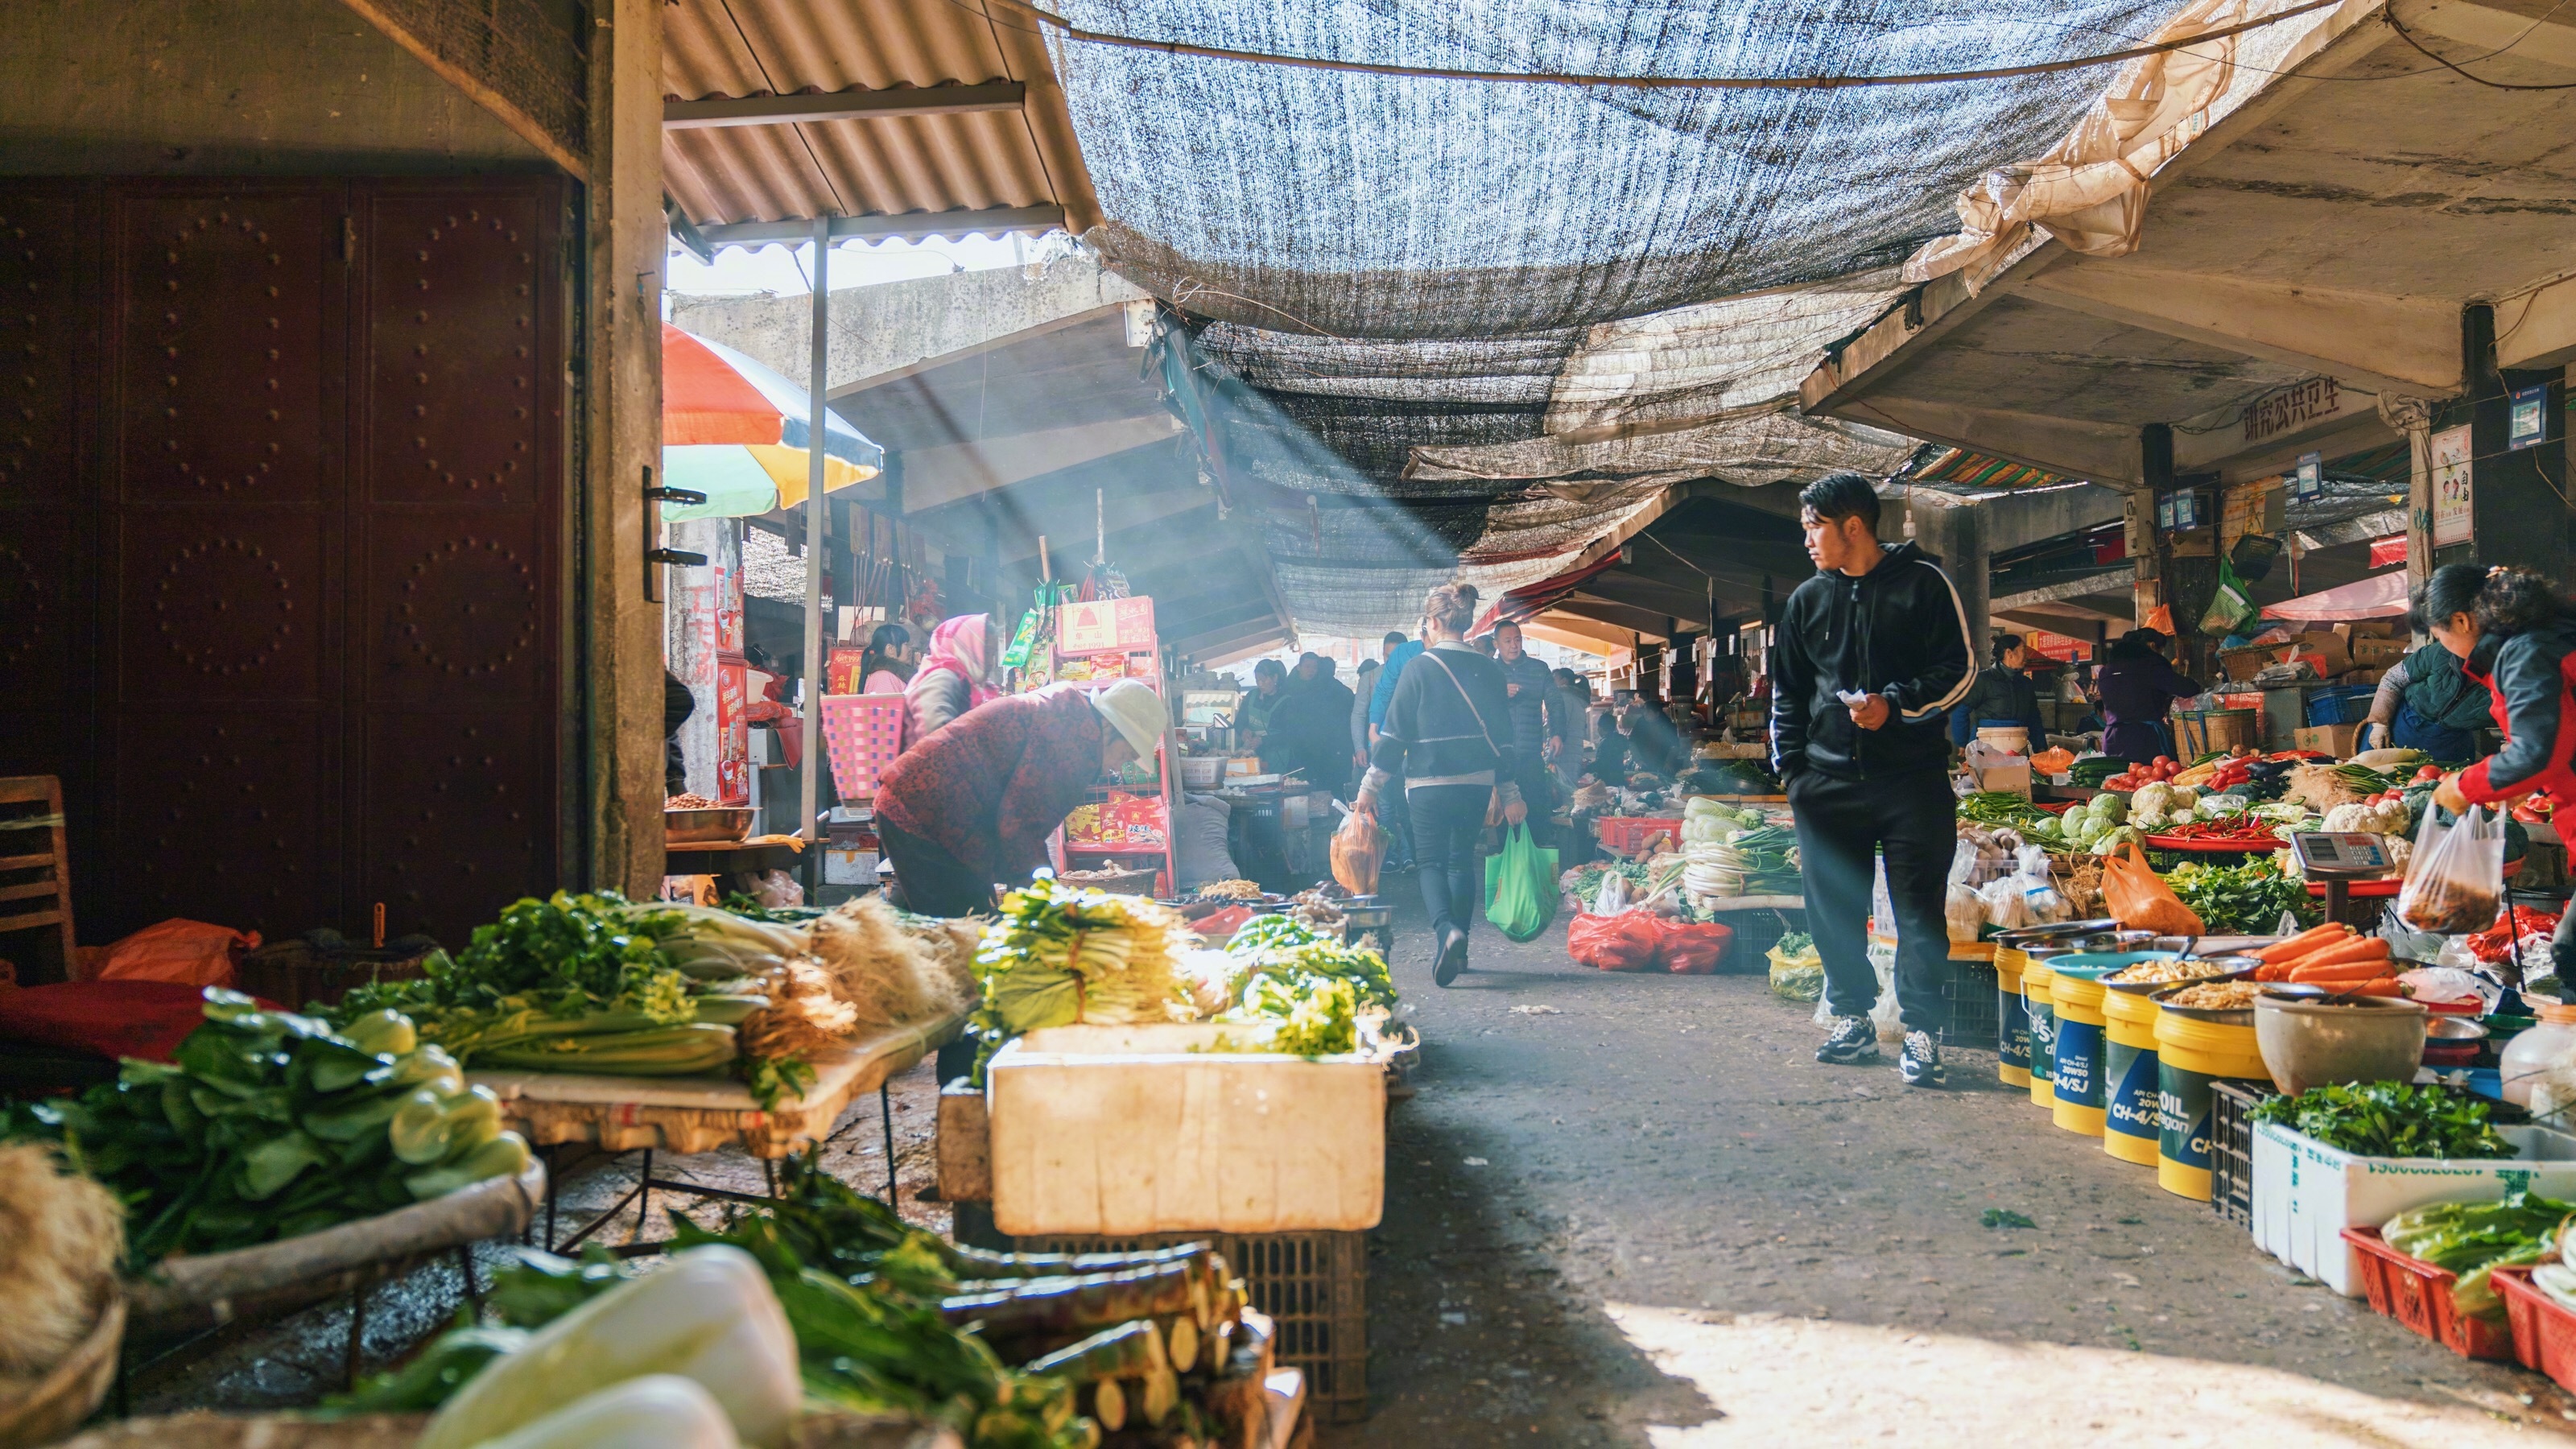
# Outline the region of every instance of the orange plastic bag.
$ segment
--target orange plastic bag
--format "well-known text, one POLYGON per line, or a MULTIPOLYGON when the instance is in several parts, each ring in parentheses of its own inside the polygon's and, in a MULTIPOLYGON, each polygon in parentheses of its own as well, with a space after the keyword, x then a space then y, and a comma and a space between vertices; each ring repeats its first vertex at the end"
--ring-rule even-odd
POLYGON ((1733 934, 1732 928, 1721 923, 1689 923, 1665 920, 1659 926, 1661 957, 1668 971, 1675 974, 1707 974, 1715 971, 1727 953, 1733 934))
POLYGON ((1345 889, 1357 895, 1376 895, 1387 839, 1386 833, 1377 825, 1374 816, 1359 810, 1349 810, 1331 840, 1329 850, 1330 864, 1333 876, 1345 889))
POLYGON ((260 934, 174 917, 131 934, 110 946, 97 974, 99 980, 157 981, 195 986, 233 986, 239 958, 260 945, 260 934))
POLYGON ((1642 970, 1654 965, 1660 956, 1662 936, 1657 916, 1639 908, 1612 915, 1579 914, 1569 923, 1567 936, 1569 955, 1579 964, 1612 971, 1642 970))
POLYGON ((2204 924, 2149 866, 2139 845, 2133 841, 2128 844, 2125 855, 2105 857, 2102 893, 2106 910, 2125 927, 2171 935, 2196 936, 2204 933, 2204 924))

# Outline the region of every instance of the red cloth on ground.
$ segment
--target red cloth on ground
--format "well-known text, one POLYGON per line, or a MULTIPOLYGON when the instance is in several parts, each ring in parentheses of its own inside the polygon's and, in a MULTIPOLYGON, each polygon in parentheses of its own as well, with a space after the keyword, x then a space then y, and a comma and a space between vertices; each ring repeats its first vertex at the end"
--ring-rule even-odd
MULTIPOLYGON (((202 988, 170 982, 117 980, 46 985, 0 992, 0 1040, 14 1041, 110 1058, 133 1057, 166 1063, 181 1041, 204 1020, 202 988)), ((263 1000, 263 1008, 278 1009, 263 1000)))
POLYGON ((1033 694, 1003 697, 974 708, 904 753, 881 779, 874 808, 902 830, 940 846, 988 881, 1023 881, 1046 860, 1045 839, 1083 799, 1085 789, 1098 780, 1107 725, 1081 686, 1060 684, 1033 694))

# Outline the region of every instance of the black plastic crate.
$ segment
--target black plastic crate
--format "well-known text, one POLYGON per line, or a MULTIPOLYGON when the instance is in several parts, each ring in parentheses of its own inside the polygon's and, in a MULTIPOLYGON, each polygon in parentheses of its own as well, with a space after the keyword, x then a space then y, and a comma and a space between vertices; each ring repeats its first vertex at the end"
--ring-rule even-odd
POLYGON ((1948 962, 1949 969, 1940 989, 1945 1005, 1942 1024, 1937 1034, 1941 1045, 1993 1050, 1999 1045, 1999 981, 1992 960, 1962 960, 1954 958, 1948 962))
POLYGON ((2211 1084, 2212 1103, 2210 1204, 2221 1217, 2250 1230, 2252 1174, 2252 1108, 2277 1094, 2269 1082, 2250 1079, 2214 1079, 2211 1084))
POLYGON ((1770 968, 1767 953, 1787 935, 1806 931, 1804 910, 1756 909, 1712 913, 1711 919, 1728 927, 1733 934, 1718 971, 1727 974, 1767 974, 1770 968))
POLYGON ((1280 1365, 1299 1369, 1304 1375, 1309 1409, 1320 1423, 1355 1423, 1367 1415, 1367 1233, 1326 1230, 1267 1234, 1169 1233, 1112 1236, 1040 1235, 1017 1238, 1017 1251, 1056 1253, 1121 1252, 1199 1241, 1210 1241, 1244 1283, 1250 1304, 1275 1322, 1274 1359, 1280 1365))

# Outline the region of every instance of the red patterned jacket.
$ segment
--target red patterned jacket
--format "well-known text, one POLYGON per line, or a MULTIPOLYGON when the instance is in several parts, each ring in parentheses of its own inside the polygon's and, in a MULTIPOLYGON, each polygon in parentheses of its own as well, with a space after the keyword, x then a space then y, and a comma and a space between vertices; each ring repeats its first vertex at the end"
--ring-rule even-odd
POLYGON ((880 783, 874 809, 902 830, 941 846, 987 881, 1022 883, 1045 859, 1045 839, 1083 799, 1085 788, 1098 780, 1107 724, 1080 686, 1059 685, 1029 695, 1007 696, 974 708, 903 753, 880 783))

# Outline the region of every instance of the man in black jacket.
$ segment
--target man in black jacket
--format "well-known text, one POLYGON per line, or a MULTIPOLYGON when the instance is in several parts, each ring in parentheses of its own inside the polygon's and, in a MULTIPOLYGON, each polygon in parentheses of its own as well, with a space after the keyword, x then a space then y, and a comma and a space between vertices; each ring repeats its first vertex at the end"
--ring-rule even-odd
POLYGON ((1825 970, 1833 1030, 1816 1059, 1835 1064, 1863 1063, 1879 1057, 1870 1011, 1878 990, 1865 950, 1876 855, 1883 850, 1897 938, 1896 993, 1905 1029, 1900 1075, 1910 1085, 1939 1086, 1946 1080, 1933 1035, 1940 1023, 1948 947, 1943 895, 1955 846, 1954 801, 1947 782, 1947 712, 1965 697, 1974 675, 1968 622, 1955 590, 1935 561, 1910 542, 1883 546, 1876 537, 1880 503, 1868 479, 1837 471, 1800 492, 1806 549, 1821 571, 1791 593, 1775 631, 1771 732, 1774 769, 1784 778, 1794 817, 1809 919, 1825 970))

